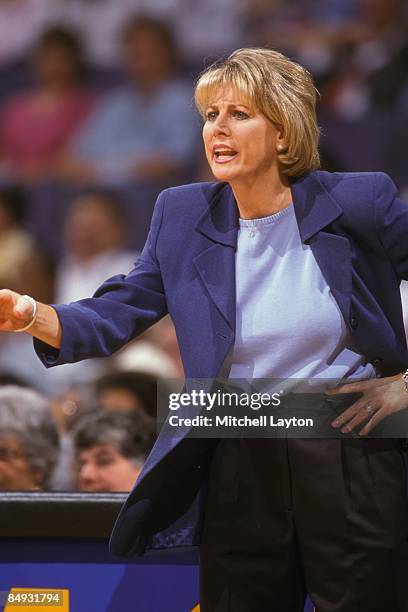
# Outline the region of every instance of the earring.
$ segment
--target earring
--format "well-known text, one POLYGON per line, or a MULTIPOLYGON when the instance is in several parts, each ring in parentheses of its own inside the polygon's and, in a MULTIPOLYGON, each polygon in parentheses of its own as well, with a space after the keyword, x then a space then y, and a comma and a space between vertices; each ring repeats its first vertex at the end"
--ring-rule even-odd
POLYGON ((285 148, 284 145, 278 145, 277 148, 277 152, 280 153, 284 152, 285 148))

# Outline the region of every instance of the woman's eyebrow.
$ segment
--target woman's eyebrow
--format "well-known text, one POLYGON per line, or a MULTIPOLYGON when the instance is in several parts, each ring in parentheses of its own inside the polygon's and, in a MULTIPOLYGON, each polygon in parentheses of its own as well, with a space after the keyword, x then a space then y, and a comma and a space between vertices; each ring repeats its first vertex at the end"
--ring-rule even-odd
MULTIPOLYGON (((245 104, 241 102, 236 102, 238 103, 229 103, 227 106, 228 109, 232 108, 241 107, 242 107, 248 110, 251 108, 245 104)), ((209 104, 206 108, 206 110, 213 109, 218 109, 218 105, 215 103, 211 104, 209 104)))

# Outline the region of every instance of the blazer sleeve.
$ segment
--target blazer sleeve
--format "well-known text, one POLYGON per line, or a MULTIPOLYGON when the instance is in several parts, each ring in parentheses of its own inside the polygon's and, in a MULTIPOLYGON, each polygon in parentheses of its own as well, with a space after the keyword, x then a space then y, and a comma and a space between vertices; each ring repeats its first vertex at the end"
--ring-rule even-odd
POLYGON ((103 283, 91 298, 83 299, 69 304, 53 305, 58 315, 62 328, 62 343, 60 349, 56 349, 34 338, 34 348, 40 359, 46 367, 75 362, 88 358, 109 356, 143 331, 167 314, 167 307, 159 264, 156 255, 156 246, 162 223, 165 195, 163 191, 159 196, 154 209, 149 234, 144 248, 134 267, 129 274, 114 276, 103 283))
POLYGON ((397 188, 389 176, 383 173, 375 173, 374 193, 375 209, 375 221, 379 238, 388 257, 392 263, 398 277, 402 280, 408 280, 408 205, 397 197, 397 188))

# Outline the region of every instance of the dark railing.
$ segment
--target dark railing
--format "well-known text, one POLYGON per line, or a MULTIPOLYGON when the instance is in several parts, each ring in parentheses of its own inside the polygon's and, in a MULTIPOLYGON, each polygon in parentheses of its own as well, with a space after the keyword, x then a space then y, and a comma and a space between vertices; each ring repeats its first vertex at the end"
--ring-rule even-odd
POLYGON ((117 493, 40 492, 2 492, 0 496, 0 538, 108 538, 119 510, 126 498, 126 494, 117 493))

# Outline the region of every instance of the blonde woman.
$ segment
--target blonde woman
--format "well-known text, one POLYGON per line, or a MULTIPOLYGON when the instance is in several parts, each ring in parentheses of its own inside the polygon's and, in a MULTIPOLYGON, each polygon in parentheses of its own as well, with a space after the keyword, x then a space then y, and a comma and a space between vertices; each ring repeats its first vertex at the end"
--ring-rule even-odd
POLYGON ((114 554, 142 554, 145 549, 201 543, 201 608, 203 612, 301 612, 308 591, 318 612, 399 612, 407 610, 407 509, 401 439, 373 437, 383 423, 408 407, 407 374, 408 361, 399 294, 399 279, 408 279, 408 208, 396 198, 396 189, 385 174, 333 174, 319 171, 318 130, 315 113, 316 92, 308 71, 272 49, 239 49, 224 61, 209 68, 198 80, 195 100, 204 120, 203 135, 207 159, 218 182, 183 186, 166 190, 158 198, 146 247, 131 273, 108 280, 92 298, 71 304, 51 307, 7 291, 1 292, 2 329, 16 331, 23 328, 35 337, 36 350, 46 366, 110 354, 169 312, 174 322, 187 378, 213 378, 226 369, 229 378, 334 378, 348 384, 319 403, 332 402, 341 408, 332 424, 339 437, 331 439, 191 439, 183 428, 172 434, 167 423, 117 521, 110 546, 114 554), (359 401, 343 398, 350 390, 361 393, 359 401))

